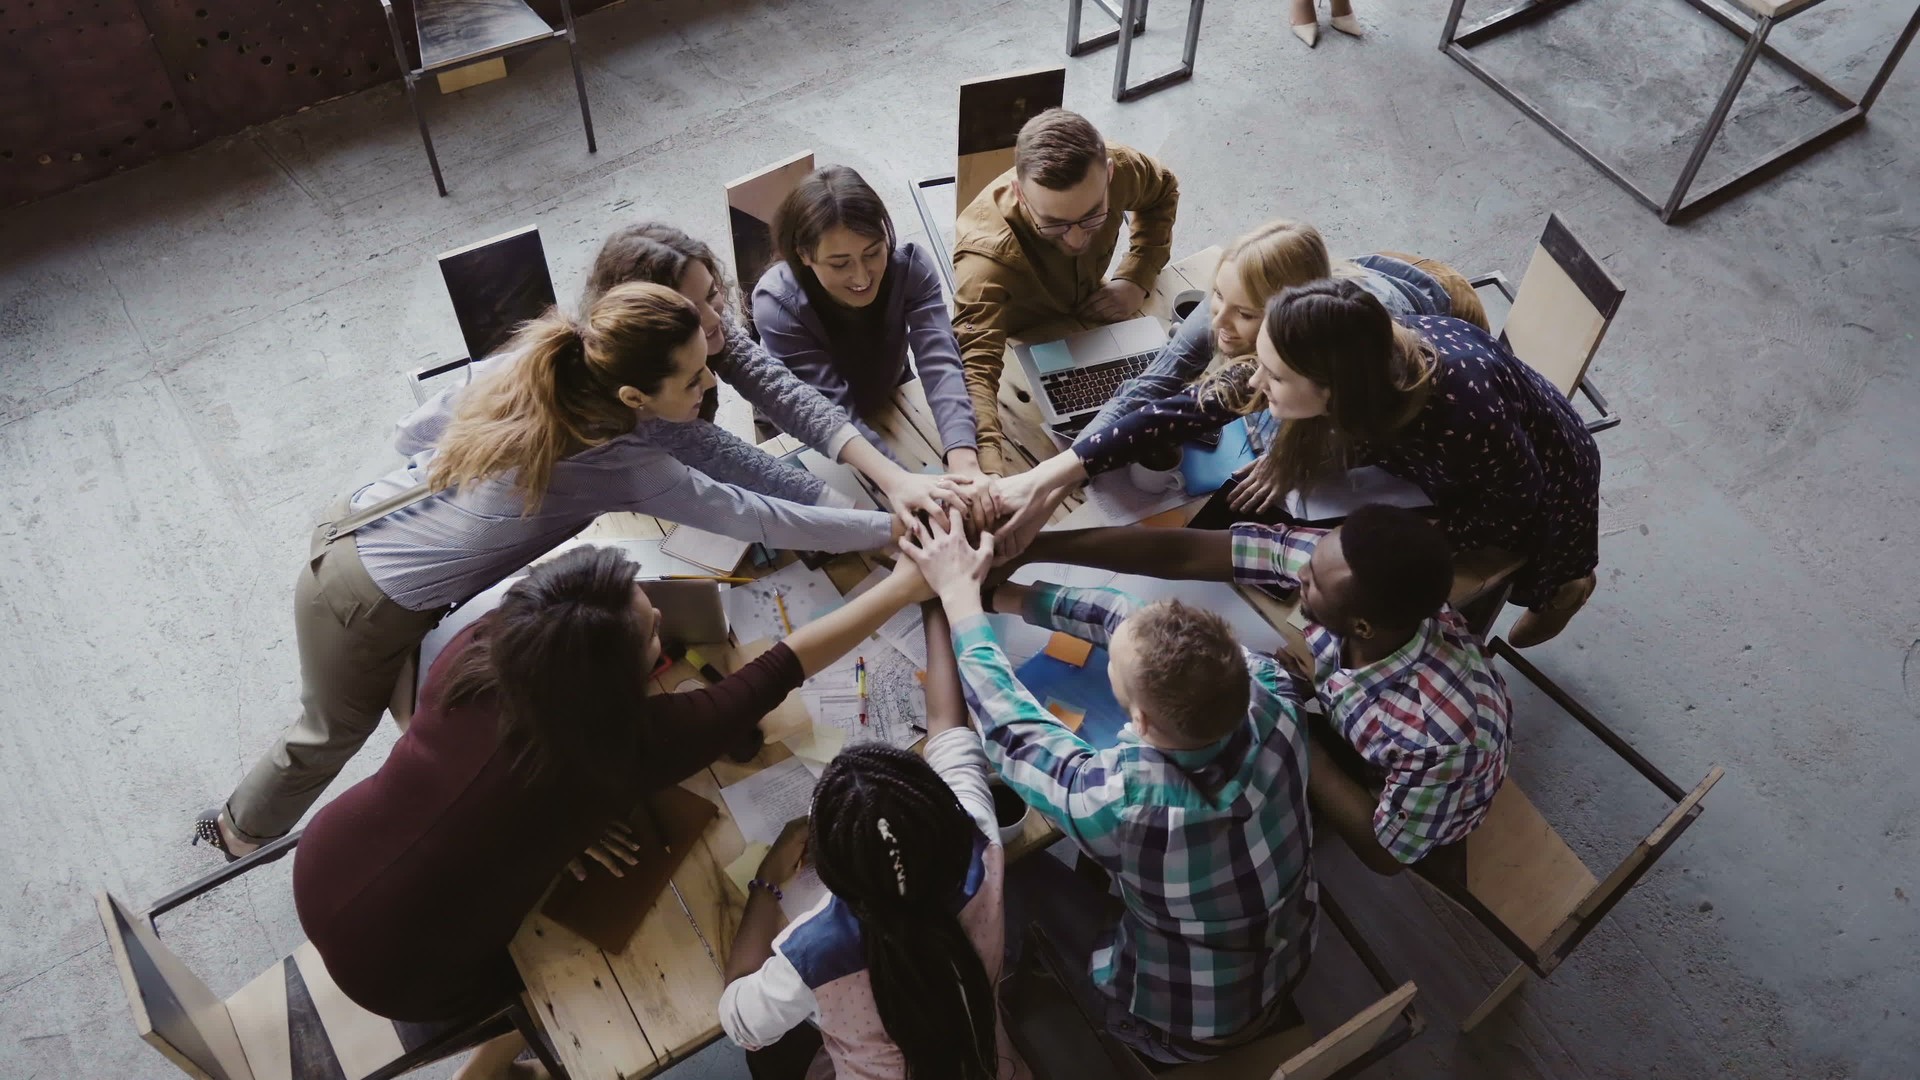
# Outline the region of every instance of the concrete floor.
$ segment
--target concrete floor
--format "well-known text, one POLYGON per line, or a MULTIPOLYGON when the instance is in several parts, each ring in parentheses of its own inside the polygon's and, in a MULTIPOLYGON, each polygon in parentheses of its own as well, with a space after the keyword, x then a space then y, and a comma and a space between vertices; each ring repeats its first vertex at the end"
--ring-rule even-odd
MULTIPOLYGON (((1207 8, 1197 80, 1124 107, 1108 101, 1111 52, 1071 62, 1068 98, 1114 138, 1158 155, 1183 177, 1177 255, 1282 213, 1318 222, 1339 253, 1399 247, 1518 275, 1549 211, 1560 211, 1630 291, 1593 371, 1627 421, 1604 436, 1602 586, 1586 614, 1535 658, 1686 784, 1717 762, 1729 770, 1699 824, 1548 984, 1535 984, 1471 1039, 1450 1030, 1463 1005, 1439 992, 1470 967, 1458 950, 1391 958, 1426 986, 1433 1029, 1372 1074, 1396 1077, 1914 1077, 1920 1000, 1914 764, 1920 757, 1920 570, 1911 547, 1920 512, 1920 306, 1920 78, 1911 59, 1882 96, 1869 128, 1686 228, 1667 228, 1435 50, 1442 4, 1358 3, 1370 36, 1299 47, 1276 0, 1217 0, 1207 8)), ((546 53, 499 82, 428 104, 453 196, 436 198, 400 88, 387 86, 0 217, 1 595, 15 644, 0 654, 0 926, 0 1076, 41 1078, 174 1076, 135 1036, 91 906, 98 887, 142 903, 215 865, 184 842, 191 813, 223 795, 295 709, 288 598, 310 523, 333 496, 389 464, 388 425, 409 406, 402 370, 461 350, 432 255, 531 221, 541 227, 563 296, 575 294, 598 239, 616 222, 663 217, 724 245, 723 181, 803 147, 860 169, 913 227, 906 180, 951 167, 954 85, 965 77, 1060 62, 1061 3, 636 0, 581 24, 601 153, 585 154, 564 56, 546 53)), ((1738 46, 1675 0, 1579 4, 1486 51, 1493 63, 1655 184, 1673 176, 1738 46)), ((1614 857, 1661 814, 1630 776, 1531 693, 1519 692, 1517 776, 1584 851, 1614 857)), ((223 993, 299 942, 284 866, 263 871, 166 921, 166 939, 223 993)), ((1858 93, 1908 5, 1831 0, 1776 35, 1812 65, 1858 93)), ((1706 176, 1825 116, 1823 104, 1762 69, 1706 176)), ((744 1076, 736 1051, 714 1049, 679 1075, 744 1076)), ((1170 24, 1144 39, 1137 70, 1152 71, 1178 47, 1170 24)), ((365 775, 391 740, 385 732, 346 776, 365 775)), ((1416 923, 1455 935, 1444 910, 1416 923)))

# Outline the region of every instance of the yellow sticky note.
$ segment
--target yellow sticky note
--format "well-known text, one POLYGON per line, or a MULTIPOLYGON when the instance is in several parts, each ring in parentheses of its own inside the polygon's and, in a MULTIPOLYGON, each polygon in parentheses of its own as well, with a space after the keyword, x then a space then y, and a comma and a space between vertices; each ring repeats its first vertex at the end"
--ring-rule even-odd
POLYGON ((725 872, 743 898, 748 894, 748 883, 752 880, 770 848, 770 844, 756 842, 748 844, 746 850, 725 868, 725 872))
POLYGON ((1054 632, 1044 649, 1044 654, 1075 667, 1084 666, 1090 657, 1093 648, 1092 644, 1076 637, 1060 632, 1054 632))
POLYGON ((1139 524, 1144 526, 1177 528, 1186 526, 1187 516, 1184 507, 1176 507, 1141 520, 1139 524))
POLYGON ((829 725, 816 725, 810 729, 785 739, 784 743, 795 757, 824 767, 844 748, 846 735, 843 729, 829 725))
POLYGON ((1085 711, 1060 700, 1051 698, 1044 704, 1047 711, 1060 720, 1068 730, 1077 732, 1084 722, 1085 711))

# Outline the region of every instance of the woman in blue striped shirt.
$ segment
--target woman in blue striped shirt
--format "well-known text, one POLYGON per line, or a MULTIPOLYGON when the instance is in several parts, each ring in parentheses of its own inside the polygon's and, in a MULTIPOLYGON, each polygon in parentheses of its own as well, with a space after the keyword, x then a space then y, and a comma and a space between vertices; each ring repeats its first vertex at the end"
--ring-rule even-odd
POLYGON ((414 451, 406 465, 344 499, 314 535, 311 558, 296 586, 295 626, 302 671, 304 710, 218 811, 207 811, 196 823, 196 834, 233 858, 290 830, 376 726, 407 658, 448 609, 489 587, 610 511, 638 512, 777 547, 849 552, 884 547, 896 533, 887 514, 789 502, 714 480, 682 463, 646 437, 650 422, 683 423, 693 420, 712 381, 700 317, 692 303, 664 285, 630 284, 610 289, 577 318, 554 311, 527 325, 504 352, 479 364, 474 383, 438 396, 402 424, 401 447, 414 451))

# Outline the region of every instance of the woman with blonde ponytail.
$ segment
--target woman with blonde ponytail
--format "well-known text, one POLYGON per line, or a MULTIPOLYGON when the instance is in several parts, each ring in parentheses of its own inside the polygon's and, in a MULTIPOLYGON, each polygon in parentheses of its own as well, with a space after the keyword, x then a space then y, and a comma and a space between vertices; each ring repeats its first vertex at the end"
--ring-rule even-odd
MULTIPOLYGON (((1182 321, 1171 341, 1144 373, 1124 384, 1079 435, 1068 453, 1055 456, 1027 473, 996 480, 989 495, 993 514, 1016 519, 1003 542, 1021 548, 1065 497, 1089 476, 1131 461, 1150 448, 1193 437, 1264 408, 1250 387, 1256 342, 1268 301, 1287 289, 1327 278, 1349 280, 1377 298, 1398 324, 1423 316, 1447 316, 1487 328, 1486 312, 1466 277, 1443 262, 1401 252, 1384 252, 1333 261, 1321 233, 1311 223, 1276 218, 1239 237, 1222 252, 1207 299, 1182 321), (1192 412, 1197 422, 1170 427, 1140 413, 1155 405, 1174 413, 1192 412)), ((1262 483, 1262 474, 1248 466, 1240 471, 1196 522, 1206 527, 1223 527, 1231 521, 1208 525, 1216 507, 1250 519, 1285 496, 1262 483)))
POLYGON ((502 353, 477 363, 471 384, 439 395, 402 422, 397 444, 408 464, 342 499, 313 536, 310 559, 296 586, 295 627, 303 681, 303 711, 227 800, 195 821, 195 834, 233 859, 289 831, 379 723, 404 662, 444 614, 577 533, 601 513, 638 512, 774 547, 840 552, 880 548, 895 535, 886 514, 791 502, 720 482, 683 464, 646 437, 651 423, 681 424, 694 420, 711 381, 698 312, 685 298, 663 285, 628 284, 608 290, 577 317, 554 310, 526 325, 502 353))

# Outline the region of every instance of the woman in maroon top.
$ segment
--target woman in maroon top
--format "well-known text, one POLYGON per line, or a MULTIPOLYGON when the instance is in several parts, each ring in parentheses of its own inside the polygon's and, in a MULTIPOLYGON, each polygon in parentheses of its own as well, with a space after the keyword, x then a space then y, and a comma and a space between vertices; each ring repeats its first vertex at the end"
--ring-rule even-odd
MULTIPOLYGON (((557 874, 648 792, 678 782, 715 760, 807 678, 857 645, 904 604, 930 598, 908 559, 881 586, 793 632, 786 640, 711 688, 647 697, 645 683, 661 651, 657 612, 634 582, 637 567, 613 549, 585 548, 536 568, 491 612, 458 636, 432 666, 413 723, 378 771, 317 813, 302 837, 294 870, 295 901, 304 928, 340 989, 363 1008, 392 1019, 419 1022, 449 1020, 503 1000, 520 988, 506 946, 557 874)), ((507 1076, 522 1044, 510 1035, 476 1051, 461 1077, 507 1076)))

